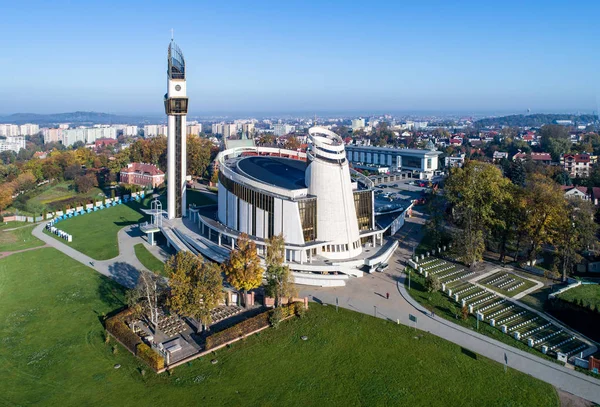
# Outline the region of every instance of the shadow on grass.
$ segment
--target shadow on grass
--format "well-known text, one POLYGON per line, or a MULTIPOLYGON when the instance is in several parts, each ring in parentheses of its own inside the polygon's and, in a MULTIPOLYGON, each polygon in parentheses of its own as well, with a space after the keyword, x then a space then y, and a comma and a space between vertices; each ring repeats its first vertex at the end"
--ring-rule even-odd
POLYGON ((478 356, 476 353, 464 348, 461 348, 461 353, 475 360, 479 359, 478 358, 478 356))
POLYGON ((139 276, 139 272, 136 268, 129 264, 124 262, 118 262, 109 266, 109 270, 110 278, 123 286, 130 288, 133 288, 136 284, 139 276))

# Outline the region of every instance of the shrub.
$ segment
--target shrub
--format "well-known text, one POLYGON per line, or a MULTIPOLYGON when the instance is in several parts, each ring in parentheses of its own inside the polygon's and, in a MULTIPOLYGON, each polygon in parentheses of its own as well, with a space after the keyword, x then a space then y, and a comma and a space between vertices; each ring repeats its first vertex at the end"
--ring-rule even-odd
POLYGON ((286 313, 287 312, 283 310, 289 308, 287 307, 280 307, 276 308, 271 312, 269 317, 269 321, 273 327, 273 328, 277 329, 278 328, 280 323, 284 318, 284 313, 286 313))
POLYGON ((296 302, 294 303, 293 304, 295 313, 299 318, 303 318, 306 314, 307 311, 305 307, 303 302, 296 302))
POLYGON ((462 319, 465 321, 468 319, 469 314, 469 310, 467 306, 466 305, 462 307, 461 312, 462 319))
POLYGON ((429 275, 426 279, 425 284, 425 288, 426 288, 428 292, 435 292, 441 289, 441 284, 438 278, 432 275, 429 275))
POLYGON ((126 323, 126 318, 130 317, 132 313, 132 309, 128 309, 106 320, 105 325, 106 330, 114 336, 127 348, 135 354, 137 345, 142 342, 141 341, 140 337, 130 330, 126 323))
POLYGON ((231 327, 216 333, 206 338, 205 349, 211 349, 218 346, 255 331, 269 325, 269 318, 270 312, 265 312, 253 317, 245 320, 231 327))
POLYGON ((138 343, 136 351, 136 355, 142 360, 150 367, 156 371, 160 370, 164 368, 164 358, 144 343, 138 343))

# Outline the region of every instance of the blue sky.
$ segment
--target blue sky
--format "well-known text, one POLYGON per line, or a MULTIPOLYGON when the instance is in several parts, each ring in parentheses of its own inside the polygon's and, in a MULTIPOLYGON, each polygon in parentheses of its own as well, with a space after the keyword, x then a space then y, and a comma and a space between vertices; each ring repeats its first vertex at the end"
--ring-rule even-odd
POLYGON ((270 2, 138 1, 0 1, 0 113, 29 112, 44 113, 87 110, 116 113, 159 114, 163 111, 162 99, 166 86, 166 53, 172 27, 175 31, 175 40, 183 50, 188 68, 188 91, 192 113, 232 112, 363 111, 498 112, 590 111, 597 110, 600 63, 599 1, 418 1, 274 1, 270 2))

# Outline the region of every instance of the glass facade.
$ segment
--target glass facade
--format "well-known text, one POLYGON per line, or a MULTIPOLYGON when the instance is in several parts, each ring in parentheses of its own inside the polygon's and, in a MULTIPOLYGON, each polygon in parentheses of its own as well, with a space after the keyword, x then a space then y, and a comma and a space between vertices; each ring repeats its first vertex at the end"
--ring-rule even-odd
POLYGON ((304 200, 298 202, 299 213, 302 225, 304 240, 307 243, 316 240, 317 234, 317 198, 311 198, 304 200))
POLYGON ((358 223, 359 231, 368 230, 374 229, 373 222, 373 192, 370 190, 363 191, 354 191, 354 204, 358 223))
POLYGON ((402 156, 402 167, 407 168, 405 167, 420 169, 421 167, 421 158, 417 157, 406 156, 402 156))

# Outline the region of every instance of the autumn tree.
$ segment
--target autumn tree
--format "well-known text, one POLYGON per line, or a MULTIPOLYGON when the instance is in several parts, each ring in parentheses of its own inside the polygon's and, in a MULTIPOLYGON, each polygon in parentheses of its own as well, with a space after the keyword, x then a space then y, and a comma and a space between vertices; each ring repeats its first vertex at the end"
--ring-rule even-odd
POLYGON ((293 280, 289 266, 284 264, 285 258, 285 242, 282 234, 275 235, 267 239, 267 254, 265 259, 267 267, 266 271, 267 287, 268 294, 276 299, 276 305, 280 306, 283 298, 289 298, 295 296, 297 292, 293 280))
POLYGON ((187 162, 188 174, 199 177, 203 177, 211 161, 211 155, 212 143, 207 139, 194 135, 187 135, 187 162))
POLYGON ((0 185, 0 214, 7 208, 11 205, 12 201, 12 196, 14 192, 12 184, 8 183, 7 183, 0 185))
POLYGON ((456 236, 456 243, 454 247, 459 251, 459 255, 467 265, 473 266, 482 259, 485 248, 485 236, 494 225, 500 224, 504 221, 496 216, 495 210, 496 204, 504 198, 508 192, 507 186, 510 182, 503 177, 499 169, 490 164, 476 161, 468 161, 463 168, 453 168, 447 181, 445 190, 448 201, 452 204, 453 216, 455 222, 460 229, 456 236))
POLYGON ((555 182, 541 174, 532 174, 526 182, 525 188, 524 203, 526 209, 522 221, 522 226, 526 237, 528 241, 528 260, 534 261, 543 243, 554 244, 556 237, 557 225, 567 214, 566 202, 563 194, 559 187, 555 182))
POLYGON ((178 314, 196 319, 206 327, 212 323, 210 311, 218 306, 223 296, 223 284, 220 265, 210 262, 203 262, 201 258, 189 252, 181 251, 169 259, 165 265, 165 269, 170 276, 169 285, 170 290, 167 305, 178 314))
POLYGON ((581 258, 578 253, 592 245, 596 242, 597 225, 594 221, 595 208, 590 202, 581 200, 573 197, 568 203, 565 216, 561 218, 557 219, 557 230, 555 246, 561 260, 560 268, 561 268, 563 281, 566 281, 567 277, 581 258))
POLYGON ((541 147, 547 152, 551 154, 554 161, 558 161, 561 155, 569 152, 572 144, 570 140, 569 131, 565 126, 553 124, 548 124, 541 127, 539 131, 541 142, 541 147))
POLYGON ((301 145, 298 139, 294 136, 289 136, 286 141, 284 147, 285 148, 291 150, 297 150, 301 145))
POLYGON ((259 287, 262 281, 263 270, 260 265, 260 260, 258 256, 255 243, 249 239, 247 234, 243 233, 239 235, 237 243, 238 248, 232 251, 229 259, 224 265, 224 271, 226 276, 227 282, 237 290, 242 291, 245 295, 250 290, 259 287))
POLYGON ((75 185, 78 193, 87 193, 93 188, 98 186, 97 178, 94 173, 89 173, 84 175, 78 176, 75 179, 75 185))

